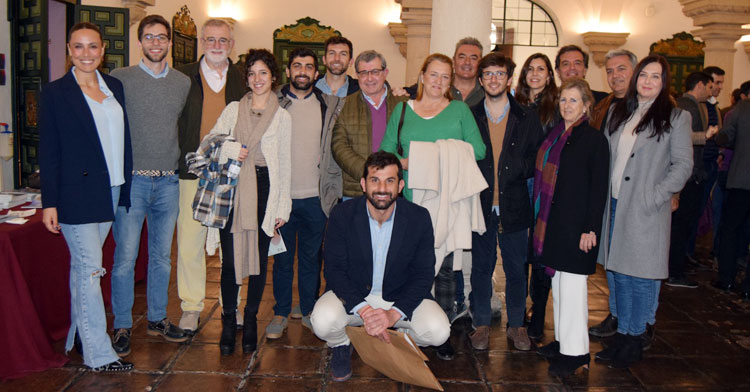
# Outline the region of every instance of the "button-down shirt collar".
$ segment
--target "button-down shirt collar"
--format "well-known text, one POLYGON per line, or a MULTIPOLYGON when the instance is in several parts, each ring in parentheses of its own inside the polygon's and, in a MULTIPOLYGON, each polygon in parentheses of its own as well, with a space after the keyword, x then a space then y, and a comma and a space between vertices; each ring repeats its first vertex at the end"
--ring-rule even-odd
POLYGON ((200 62, 202 72, 206 82, 209 86, 214 92, 220 92, 226 83, 226 79, 229 66, 229 62, 227 59, 227 65, 221 70, 216 70, 209 67, 206 61, 205 57, 203 57, 200 62))
POLYGON ((395 205, 390 217, 381 225, 370 213, 367 203, 364 204, 367 211, 369 224, 372 248, 373 268, 373 275, 372 288, 369 294, 382 296, 382 289, 387 256, 391 240, 396 205, 395 205))
POLYGON ((501 122, 506 116, 509 110, 510 106, 510 102, 508 101, 504 107, 503 111, 499 117, 497 119, 493 118, 487 105, 487 101, 485 99, 484 106, 487 117, 492 123, 497 124, 501 122))
POLYGON ((382 105, 386 98, 388 93, 388 88, 387 84, 385 85, 384 86, 384 91, 380 98, 379 102, 376 104, 373 99, 362 90, 362 94, 366 101, 370 103, 376 110, 380 108, 381 104, 382 105))
MULTIPOLYGON (((112 91, 109 89, 106 83, 98 70, 96 70, 97 80, 98 78, 99 89, 108 97, 112 97, 113 95, 112 91)), ((76 81, 77 83, 78 81, 77 76, 75 71, 77 67, 73 66, 71 69, 71 71, 76 81)))
POLYGON ((327 82, 327 75, 318 80, 316 83, 316 87, 321 90, 325 94, 330 95, 334 95, 338 97, 345 98, 347 94, 349 87, 349 79, 348 75, 345 79, 345 83, 334 93, 330 87, 327 82))
POLYGON ((169 66, 167 63, 164 68, 159 74, 156 74, 147 66, 146 65, 142 58, 138 65, 143 70, 148 74, 154 78, 157 79, 166 77, 169 71, 169 66))

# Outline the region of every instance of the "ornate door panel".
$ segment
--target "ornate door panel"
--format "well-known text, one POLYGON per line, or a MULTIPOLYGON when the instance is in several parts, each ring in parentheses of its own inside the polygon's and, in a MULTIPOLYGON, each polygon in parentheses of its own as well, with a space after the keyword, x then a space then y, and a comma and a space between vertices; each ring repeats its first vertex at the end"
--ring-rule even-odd
POLYGON ((288 80, 284 71, 287 65, 291 51, 297 47, 306 47, 315 52, 318 57, 319 68, 318 71, 320 75, 324 74, 326 69, 322 62, 322 58, 325 50, 324 44, 327 39, 333 36, 341 36, 341 33, 329 26, 322 26, 319 21, 309 17, 298 19, 296 24, 290 25, 286 25, 281 28, 275 30, 273 34, 273 52, 281 71, 282 79, 279 84, 286 84, 288 80))
POLYGON ((705 43, 695 40, 693 36, 686 32, 681 32, 673 35, 671 39, 664 39, 653 43, 650 47, 650 54, 658 54, 664 56, 669 63, 672 78, 671 83, 670 92, 673 96, 678 97, 684 93, 684 80, 690 73, 703 70, 705 43))
POLYGON ((113 69, 129 65, 129 10, 125 8, 99 7, 93 6, 83 6, 79 5, 75 6, 74 19, 74 23, 83 22, 89 22, 99 26, 103 36, 106 50, 103 67, 103 71, 107 73, 113 69))
POLYGON ((47 36, 48 0, 21 0, 9 2, 9 13, 12 17, 13 55, 14 86, 15 126, 17 131, 15 143, 16 148, 15 155, 14 186, 18 187, 25 186, 27 177, 39 168, 37 151, 39 142, 38 121, 38 100, 41 86, 48 81, 49 74, 47 36))

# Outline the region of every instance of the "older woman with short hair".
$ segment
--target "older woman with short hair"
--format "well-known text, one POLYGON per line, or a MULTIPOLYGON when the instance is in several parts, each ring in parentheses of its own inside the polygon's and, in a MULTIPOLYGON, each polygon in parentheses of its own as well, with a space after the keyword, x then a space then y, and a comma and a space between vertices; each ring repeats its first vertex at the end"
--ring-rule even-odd
POLYGON ((531 255, 537 264, 544 266, 545 272, 551 276, 554 315, 555 341, 540 349, 540 354, 550 359, 550 373, 564 376, 572 373, 581 366, 587 369, 590 360, 588 333, 587 277, 595 272, 597 252, 607 192, 608 176, 609 147, 603 134, 588 124, 588 118, 594 99, 587 82, 575 77, 564 82, 560 89, 559 108, 563 120, 548 133, 537 154, 533 196, 533 203, 536 218, 532 236, 531 255))

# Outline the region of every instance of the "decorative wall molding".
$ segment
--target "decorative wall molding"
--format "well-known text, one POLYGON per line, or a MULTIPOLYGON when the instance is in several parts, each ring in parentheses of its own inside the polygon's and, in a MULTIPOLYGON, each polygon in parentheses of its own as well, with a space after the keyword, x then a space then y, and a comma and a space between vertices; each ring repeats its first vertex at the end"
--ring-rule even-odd
POLYGON ((624 45, 629 34, 629 33, 588 32, 587 32, 582 34, 584 43, 592 53, 595 64, 600 67, 604 67, 606 53, 612 50, 620 47, 624 45))
POLYGON ((141 21, 147 14, 146 7, 155 6, 156 0, 121 0, 123 8, 128 8, 130 12, 129 25, 131 26, 141 21))

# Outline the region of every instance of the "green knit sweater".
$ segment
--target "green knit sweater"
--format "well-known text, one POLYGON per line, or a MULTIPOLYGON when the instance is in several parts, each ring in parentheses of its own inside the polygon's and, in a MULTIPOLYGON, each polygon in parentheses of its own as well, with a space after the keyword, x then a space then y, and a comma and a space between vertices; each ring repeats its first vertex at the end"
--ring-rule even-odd
MULTIPOLYGON (((406 111, 400 137, 402 147, 404 152, 403 156, 397 154, 397 140, 398 126, 403 105, 399 105, 395 108, 388 122, 386 132, 380 150, 393 153, 402 158, 409 158, 410 141, 418 141, 433 142, 443 139, 455 139, 462 140, 472 145, 475 153, 475 159, 480 160, 485 157, 486 147, 482 139, 472 113, 466 104, 460 101, 451 101, 449 105, 437 115, 429 119, 425 119, 417 115, 406 103, 406 111)), ((412 191, 408 187, 408 170, 404 170, 404 177, 406 185, 403 191, 404 197, 408 200, 412 200, 412 191)))

